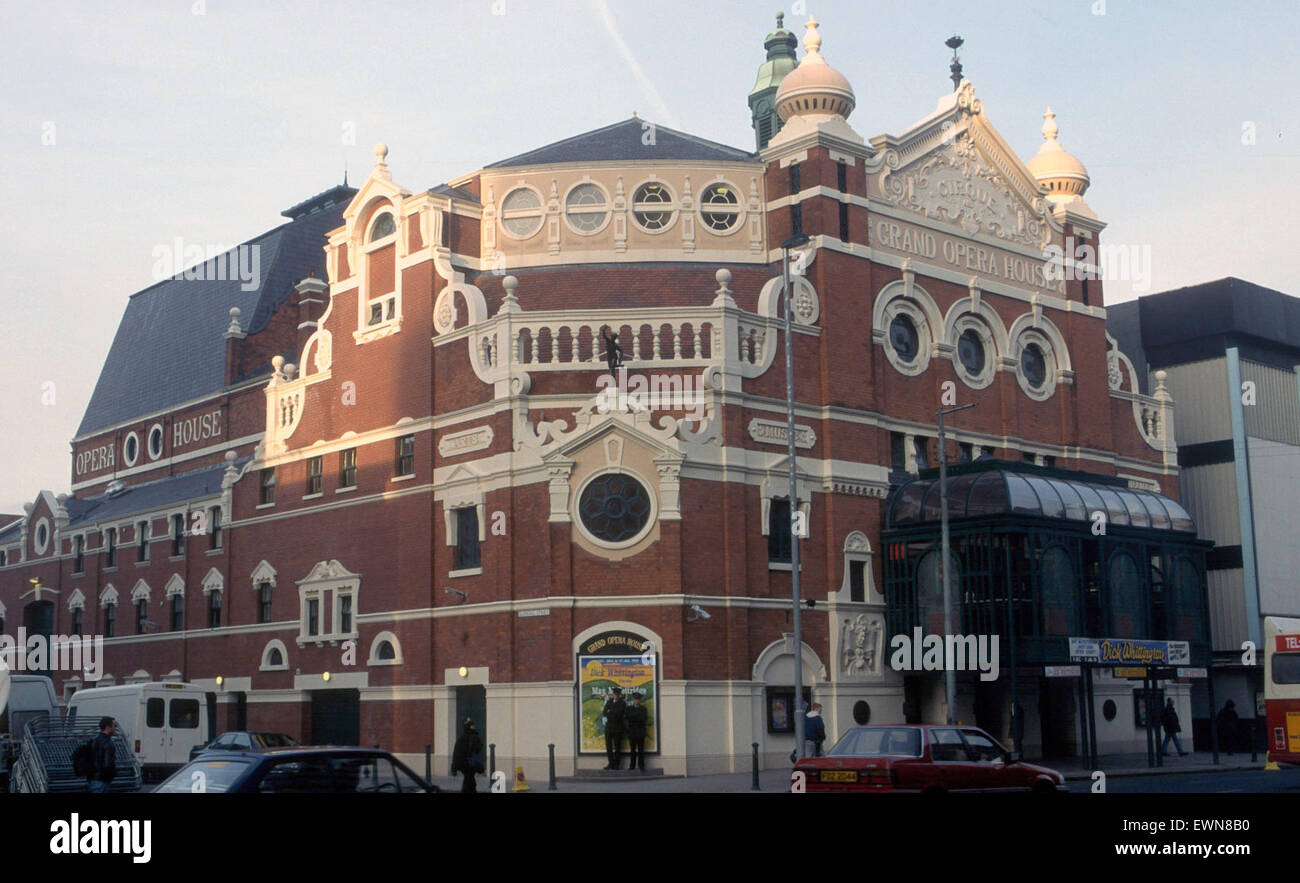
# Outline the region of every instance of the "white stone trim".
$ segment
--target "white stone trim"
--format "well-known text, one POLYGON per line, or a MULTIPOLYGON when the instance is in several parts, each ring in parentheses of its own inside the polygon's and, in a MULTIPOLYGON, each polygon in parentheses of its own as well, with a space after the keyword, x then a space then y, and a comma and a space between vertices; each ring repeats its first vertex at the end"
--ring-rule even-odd
POLYGON ((250 576, 251 584, 255 591, 262 582, 269 582, 274 589, 276 582, 276 578, 277 572, 264 558, 253 570, 250 576))
POLYGON ((151 600, 151 590, 148 584, 144 579, 139 579, 133 588, 131 594, 132 603, 143 599, 147 602, 151 600))
POLYGON ((400 641, 392 631, 381 631, 373 638, 370 647, 368 660, 366 664, 370 666, 394 666, 403 665, 404 659, 400 641), (394 660, 383 660, 378 657, 378 652, 381 642, 390 642, 394 652, 394 660))
POLYGON ((184 597, 185 587, 184 581, 179 574, 173 574, 166 583, 164 591, 165 598, 172 598, 178 596, 184 597))
POLYGON ((278 671, 287 671, 289 667, 289 654, 283 641, 277 638, 273 638, 267 642, 263 649, 260 660, 259 671, 265 672, 278 671), (280 650, 282 662, 280 665, 272 665, 269 661, 271 650, 280 650))

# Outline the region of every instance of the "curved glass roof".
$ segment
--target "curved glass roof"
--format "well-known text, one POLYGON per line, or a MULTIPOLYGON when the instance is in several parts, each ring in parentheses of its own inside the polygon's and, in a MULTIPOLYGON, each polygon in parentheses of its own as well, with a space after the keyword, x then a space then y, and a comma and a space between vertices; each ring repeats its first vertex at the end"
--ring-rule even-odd
MULTIPOLYGON (((1108 524, 1179 531, 1196 532, 1195 524, 1186 510, 1170 498, 1149 491, 1003 470, 991 470, 948 476, 948 516, 958 518, 1011 514, 1089 521, 1094 511, 1105 511, 1108 524)), ((937 521, 941 518, 938 479, 915 479, 902 486, 894 496, 887 515, 889 527, 937 521)))

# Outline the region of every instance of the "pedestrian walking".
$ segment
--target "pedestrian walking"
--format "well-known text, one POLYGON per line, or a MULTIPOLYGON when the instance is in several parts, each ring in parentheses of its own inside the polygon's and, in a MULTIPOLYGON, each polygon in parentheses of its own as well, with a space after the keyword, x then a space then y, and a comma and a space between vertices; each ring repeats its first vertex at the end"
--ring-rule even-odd
POLYGON ((1230 698, 1218 714, 1216 720, 1220 745, 1230 757, 1233 753, 1233 749, 1237 745, 1240 726, 1239 716, 1235 710, 1235 703, 1230 698))
POLYGON ((621 768, 622 750, 622 741, 626 731, 626 717, 627 707, 620 687, 615 686, 607 700, 602 711, 605 722, 605 737, 607 756, 606 770, 617 770, 621 768))
POLYGON ((106 793, 110 783, 116 775, 116 751, 112 738, 116 723, 115 719, 106 715, 99 720, 99 733, 81 746, 74 753, 73 760, 74 772, 86 776, 88 793, 106 793))
POLYGON ((1172 738, 1179 756, 1186 756, 1187 752, 1183 750, 1179 736, 1181 729, 1173 698, 1169 698, 1162 714, 1162 725, 1165 731, 1165 736, 1161 746, 1161 755, 1167 754, 1168 743, 1172 738))
POLYGON ((476 775, 484 771, 483 742, 471 717, 464 720, 462 733, 454 745, 452 757, 452 774, 462 774, 463 778, 461 793, 477 793, 476 775))
POLYGON ((826 736, 825 722, 821 715, 822 704, 814 702, 805 717, 805 725, 804 730, 805 740, 812 743, 812 756, 819 757, 823 755, 822 749, 826 736))
POLYGON ((625 717, 628 738, 630 749, 630 764, 629 769, 636 769, 645 770, 644 754, 648 720, 648 710, 642 703, 642 694, 635 691, 632 695, 632 706, 627 709, 625 717))

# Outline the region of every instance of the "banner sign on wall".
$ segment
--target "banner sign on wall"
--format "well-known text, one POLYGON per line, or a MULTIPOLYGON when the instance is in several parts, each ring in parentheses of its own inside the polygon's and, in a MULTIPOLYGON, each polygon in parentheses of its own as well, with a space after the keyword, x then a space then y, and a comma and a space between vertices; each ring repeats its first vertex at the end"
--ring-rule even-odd
POLYGON ((1190 644, 1185 641, 1168 641, 1104 638, 1100 639, 1070 637, 1069 642, 1069 654, 1071 659, 1109 665, 1185 665, 1190 663, 1190 644))
MULTIPOLYGON (((592 637, 579 647, 577 664, 579 699, 578 705, 579 751, 584 754, 604 754, 606 749, 603 708, 614 687, 621 687, 623 699, 631 708, 633 693, 640 693, 648 714, 645 748, 647 753, 658 751, 657 732, 658 709, 657 696, 657 673, 658 649, 642 637, 628 632, 608 632, 592 637)), ((623 746, 625 752, 629 747, 625 736, 623 746)))

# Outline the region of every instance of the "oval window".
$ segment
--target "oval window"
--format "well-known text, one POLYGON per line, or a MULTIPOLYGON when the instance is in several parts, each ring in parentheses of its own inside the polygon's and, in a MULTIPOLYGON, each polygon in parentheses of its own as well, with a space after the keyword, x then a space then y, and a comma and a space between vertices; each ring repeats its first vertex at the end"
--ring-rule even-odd
POLYGON ((905 314, 900 314, 895 317, 890 325, 890 339, 891 345, 899 359, 905 362, 912 362, 919 353, 919 336, 913 320, 905 314))
POLYGON ((957 346, 959 361, 969 374, 977 377, 983 373, 986 362, 986 354, 983 340, 975 330, 967 330, 959 337, 957 346))
POLYGON ((148 437, 148 451, 151 459, 157 459, 161 456, 163 448, 163 431, 161 426, 155 425, 150 430, 148 437))
POLYGON ((735 189, 725 184, 713 184, 706 188, 700 198, 701 218, 707 227, 716 232, 728 232, 737 226, 740 216, 740 207, 735 189))
POLYGON ((628 475, 620 473, 609 473, 598 477, 589 482, 581 494, 578 509, 582 525, 592 536, 606 543, 628 543, 637 538, 647 526, 651 512, 651 501, 648 491, 640 482, 628 475))
POLYGON ((568 222, 577 232, 590 234, 598 231, 604 224, 608 214, 605 193, 595 184, 581 184, 571 190, 566 198, 566 211, 568 222))
POLYGON ((671 224, 674 214, 672 206, 673 199, 666 187, 658 182, 649 182, 640 186, 635 192, 633 198, 633 216, 639 227, 650 232, 657 232, 666 228, 671 224))
POLYGON ((1044 385, 1046 378, 1046 360, 1042 351, 1038 344, 1030 343, 1023 348, 1020 361, 1022 373, 1030 387, 1038 389, 1044 385))
POLYGON ((128 434, 124 442, 123 451, 125 461, 128 466, 134 465, 138 459, 139 449, 139 442, 138 437, 135 432, 128 434))
POLYGON ((516 238, 528 238, 538 232, 542 225, 542 203, 537 193, 529 188, 521 187, 510 192, 502 202, 502 224, 506 231, 516 238))

